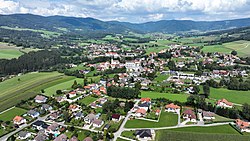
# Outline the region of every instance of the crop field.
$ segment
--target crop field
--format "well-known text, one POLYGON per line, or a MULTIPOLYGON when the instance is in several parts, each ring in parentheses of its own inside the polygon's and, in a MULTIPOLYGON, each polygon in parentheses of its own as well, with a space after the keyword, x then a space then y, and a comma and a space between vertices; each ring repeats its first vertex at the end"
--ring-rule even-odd
POLYGON ((160 98, 164 98, 174 101, 176 100, 182 102, 186 102, 186 100, 188 96, 189 95, 183 94, 175 94, 163 93, 151 91, 141 91, 141 97, 148 97, 152 99, 160 98))
POLYGON ((5 121, 12 121, 13 118, 18 115, 19 116, 20 116, 27 112, 27 110, 21 108, 15 107, 5 112, 0 114, 0 120, 5 121))
POLYGON ((199 140, 206 141, 237 141, 235 140, 244 141, 249 141, 249 136, 241 135, 234 129, 229 125, 220 125, 222 126, 206 127, 190 127, 180 128, 165 130, 158 130, 156 133, 156 141, 160 141, 166 139, 173 141, 178 141, 182 140, 189 141, 201 141, 199 140))
POLYGON ((231 102, 239 104, 250 103, 250 91, 242 91, 230 90, 222 88, 210 88, 210 98, 220 99, 224 98, 231 102))
POLYGON ((50 72, 46 73, 29 73, 24 75, 18 76, 0 83, 0 111, 2 111, 15 105, 21 101, 21 100, 25 100, 36 95, 40 92, 40 90, 50 86, 54 81, 59 81, 57 80, 68 78, 63 75, 59 73, 55 72, 50 72))
POLYGON ((235 50, 237 51, 239 56, 250 56, 250 41, 249 41, 239 40, 241 41, 236 41, 228 43, 225 43, 221 45, 204 46, 204 49, 203 47, 202 51, 207 52, 218 52, 230 54, 231 52, 231 51, 235 50))
POLYGON ((173 126, 177 125, 178 119, 178 115, 176 114, 166 112, 162 111, 161 114, 159 122, 148 121, 139 119, 129 120, 126 122, 125 127, 126 128, 151 128, 164 127, 173 126))

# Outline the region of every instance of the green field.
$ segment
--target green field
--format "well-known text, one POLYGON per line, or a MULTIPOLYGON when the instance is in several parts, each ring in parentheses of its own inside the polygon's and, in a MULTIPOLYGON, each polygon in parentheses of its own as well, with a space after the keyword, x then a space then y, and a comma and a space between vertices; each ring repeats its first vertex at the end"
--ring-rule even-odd
POLYGON ((189 127, 179 128, 164 130, 158 130, 156 133, 156 141, 162 141, 166 139, 173 141, 179 141, 183 140, 188 141, 231 141, 249 141, 249 136, 245 136, 241 135, 234 129, 229 125, 220 125, 222 126, 204 127, 189 127))
POLYGON ((141 97, 148 97, 152 99, 160 98, 164 98, 174 101, 176 100, 182 102, 186 102, 186 100, 188 96, 189 95, 183 94, 175 94, 163 93, 151 91, 141 91, 141 97))
POLYGON ((0 115, 0 120, 5 121, 12 121, 13 118, 18 115, 20 116, 27 112, 27 110, 16 107, 14 108, 13 108, 1 114, 0 115))
POLYGON ((177 125, 178 115, 176 114, 165 112, 161 112, 161 114, 159 122, 148 121, 144 120, 136 119, 132 120, 128 120, 125 125, 125 128, 153 128, 164 127, 173 126, 177 125))
POLYGON ((45 38, 56 37, 60 36, 62 34, 60 33, 55 32, 44 30, 38 30, 26 28, 14 28, 6 26, 0 26, 0 28, 9 29, 9 30, 24 31, 29 31, 42 33, 41 36, 45 38))
POLYGON ((202 50, 202 51, 207 52, 218 52, 230 54, 231 52, 231 51, 235 50, 237 51, 239 56, 250 56, 250 41, 240 40, 241 41, 236 41, 228 43, 225 43, 221 45, 204 46, 202 50))
POLYGON ((23 53, 16 49, 0 49, 0 59, 8 59, 17 58, 23 54, 23 53))
POLYGON ((93 96, 88 96, 78 101, 80 103, 85 103, 83 104, 88 105, 97 100, 99 98, 91 97, 93 96))
POLYGON ((220 99, 224 98, 231 102, 239 104, 250 103, 250 91, 242 91, 230 90, 222 88, 212 88, 211 86, 210 91, 210 98, 220 99))
POLYGON ((40 90, 50 86, 51 85, 60 80, 67 79, 68 77, 56 72, 38 73, 34 72, 36 73, 29 73, 24 75, 18 76, 0 83, 0 111, 2 111, 15 105, 21 101, 21 100, 25 100, 36 95, 40 92, 40 90))
POLYGON ((83 79, 79 78, 69 77, 68 80, 66 80, 61 83, 57 83, 56 85, 49 87, 45 89, 45 95, 48 96, 53 96, 51 95, 56 94, 56 90, 66 90, 71 89, 72 84, 73 86, 74 81, 78 81, 76 82, 81 84, 83 83, 83 79))

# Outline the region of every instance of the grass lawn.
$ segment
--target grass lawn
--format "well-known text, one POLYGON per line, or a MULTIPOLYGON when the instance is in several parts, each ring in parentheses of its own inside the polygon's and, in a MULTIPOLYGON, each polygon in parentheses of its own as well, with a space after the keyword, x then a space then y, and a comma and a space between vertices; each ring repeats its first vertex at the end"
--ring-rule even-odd
POLYGON ((0 115, 0 119, 4 121, 12 121, 12 120, 15 116, 20 115, 18 116, 22 115, 27 112, 27 110, 16 107, 14 108, 12 108, 12 109, 5 112, 1 114, 0 115))
MULTIPOLYGON (((76 132, 78 136, 76 137, 81 141, 83 140, 87 137, 89 136, 85 136, 89 134, 90 137, 92 137, 96 135, 96 133, 85 130, 75 129, 76 130, 78 131, 76 132)), ((69 131, 67 132, 66 130, 65 135, 69 138, 71 138, 73 134, 73 132, 69 131)))
POLYGON ((38 94, 38 92, 39 94, 41 89, 45 89, 49 85, 55 81, 65 78, 65 76, 64 75, 57 72, 48 72, 44 73, 29 73, 24 75, 18 76, 0 83, 0 111, 2 111, 15 105, 21 101, 22 100, 26 100, 38 94), (17 80, 20 79, 20 81, 17 80))
POLYGON ((83 104, 88 105, 97 100, 99 98, 91 97, 93 96, 88 96, 78 101, 80 103, 85 103, 83 104))
POLYGON ((123 139, 118 137, 116 141, 129 141, 124 139, 123 139))
POLYGON ((157 77, 153 80, 156 81, 162 82, 164 80, 168 79, 169 75, 165 75, 157 74, 157 77))
POLYGON ((239 134, 236 130, 229 125, 222 125, 218 126, 204 127, 186 127, 182 128, 168 129, 174 131, 190 132, 194 132, 207 133, 211 133, 226 134, 239 134))
POLYGON ((245 136, 241 135, 234 129, 229 125, 220 125, 222 126, 204 127, 188 127, 172 129, 164 130, 158 130, 156 133, 156 141, 161 141, 167 139, 173 141, 183 141, 181 140, 190 141, 235 141, 249 141, 249 136, 245 136))
POLYGON ((210 91, 210 98, 220 99, 224 98, 231 102, 239 104, 250 103, 250 91, 242 91, 230 90, 222 88, 212 88, 211 86, 210 91))
POLYGON ((53 96, 51 95, 56 94, 56 90, 64 90, 71 89, 72 84, 73 86, 74 81, 78 81, 76 82, 81 84, 83 83, 83 79, 82 78, 68 77, 69 78, 65 80, 60 83, 57 83, 56 85, 49 87, 45 89, 45 95, 49 96, 53 96))
POLYGON ((163 93, 151 91, 141 91, 141 97, 148 97, 152 99, 160 98, 164 98, 174 101, 176 100, 182 102, 186 102, 186 100, 188 96, 187 94, 175 94, 163 93))
POLYGON ((136 139, 135 134, 134 136, 135 131, 123 131, 121 135, 121 136, 126 137, 132 139, 136 139))
POLYGON ((234 119, 232 119, 220 116, 216 114, 215 115, 215 119, 212 121, 217 122, 227 122, 234 121, 234 119))
POLYGON ((178 115, 176 114, 165 112, 161 112, 161 114, 159 122, 155 122, 143 120, 137 119, 127 121, 127 123, 125 125, 126 128, 151 128, 164 127, 173 126, 177 125, 178 119, 178 115))

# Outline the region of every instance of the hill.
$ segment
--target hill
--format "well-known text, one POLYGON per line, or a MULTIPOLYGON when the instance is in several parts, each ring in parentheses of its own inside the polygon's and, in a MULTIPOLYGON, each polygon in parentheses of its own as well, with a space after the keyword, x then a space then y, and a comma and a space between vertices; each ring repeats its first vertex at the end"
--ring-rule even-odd
POLYGON ((153 22, 141 23, 138 24, 125 22, 111 21, 106 22, 92 18, 78 18, 74 17, 54 16, 45 17, 36 15, 28 14, 15 14, 11 15, 0 15, 0 26, 16 27, 23 28, 37 29, 42 30, 40 29, 59 32, 66 32, 60 29, 66 29, 70 32, 71 31, 84 32, 89 31, 87 32, 99 31, 113 33, 120 33, 130 31, 147 33, 145 32, 161 32, 174 33, 184 31, 190 31, 195 30, 202 31, 217 30, 233 28, 239 27, 250 26, 250 18, 220 21, 202 21, 180 20, 165 20, 153 22))

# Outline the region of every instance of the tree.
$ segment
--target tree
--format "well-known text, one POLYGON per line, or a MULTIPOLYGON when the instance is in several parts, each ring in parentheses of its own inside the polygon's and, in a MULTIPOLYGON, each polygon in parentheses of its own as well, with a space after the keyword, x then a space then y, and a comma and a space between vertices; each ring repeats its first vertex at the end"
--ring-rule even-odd
POLYGON ((206 98, 208 98, 210 94, 210 88, 208 84, 204 84, 203 87, 203 91, 206 98))
POLYGON ((142 86, 141 85, 141 81, 140 83, 139 81, 135 83, 135 88, 140 90, 142 86))
POLYGON ((237 55, 237 51, 234 50, 230 53, 235 56, 237 55))
POLYGON ((41 93, 45 93, 44 89, 41 89, 41 93))
POLYGON ((69 122, 70 120, 70 116, 68 112, 66 111, 64 111, 63 114, 63 120, 64 118, 65 122, 69 122))
POLYGON ((62 94, 62 90, 56 90, 56 94, 58 95, 62 94))
POLYGON ((250 120, 250 105, 246 103, 244 105, 243 103, 242 109, 242 113, 241 113, 244 118, 248 120, 250 120))
POLYGON ((119 81, 119 75, 116 74, 116 76, 115 74, 113 78, 116 83, 119 81))
POLYGON ((200 90, 199 86, 194 86, 193 89, 194 93, 193 91, 193 94, 199 94, 200 90))
POLYGON ((78 86, 76 79, 71 87, 72 88, 74 89, 77 88, 77 84, 78 86))

